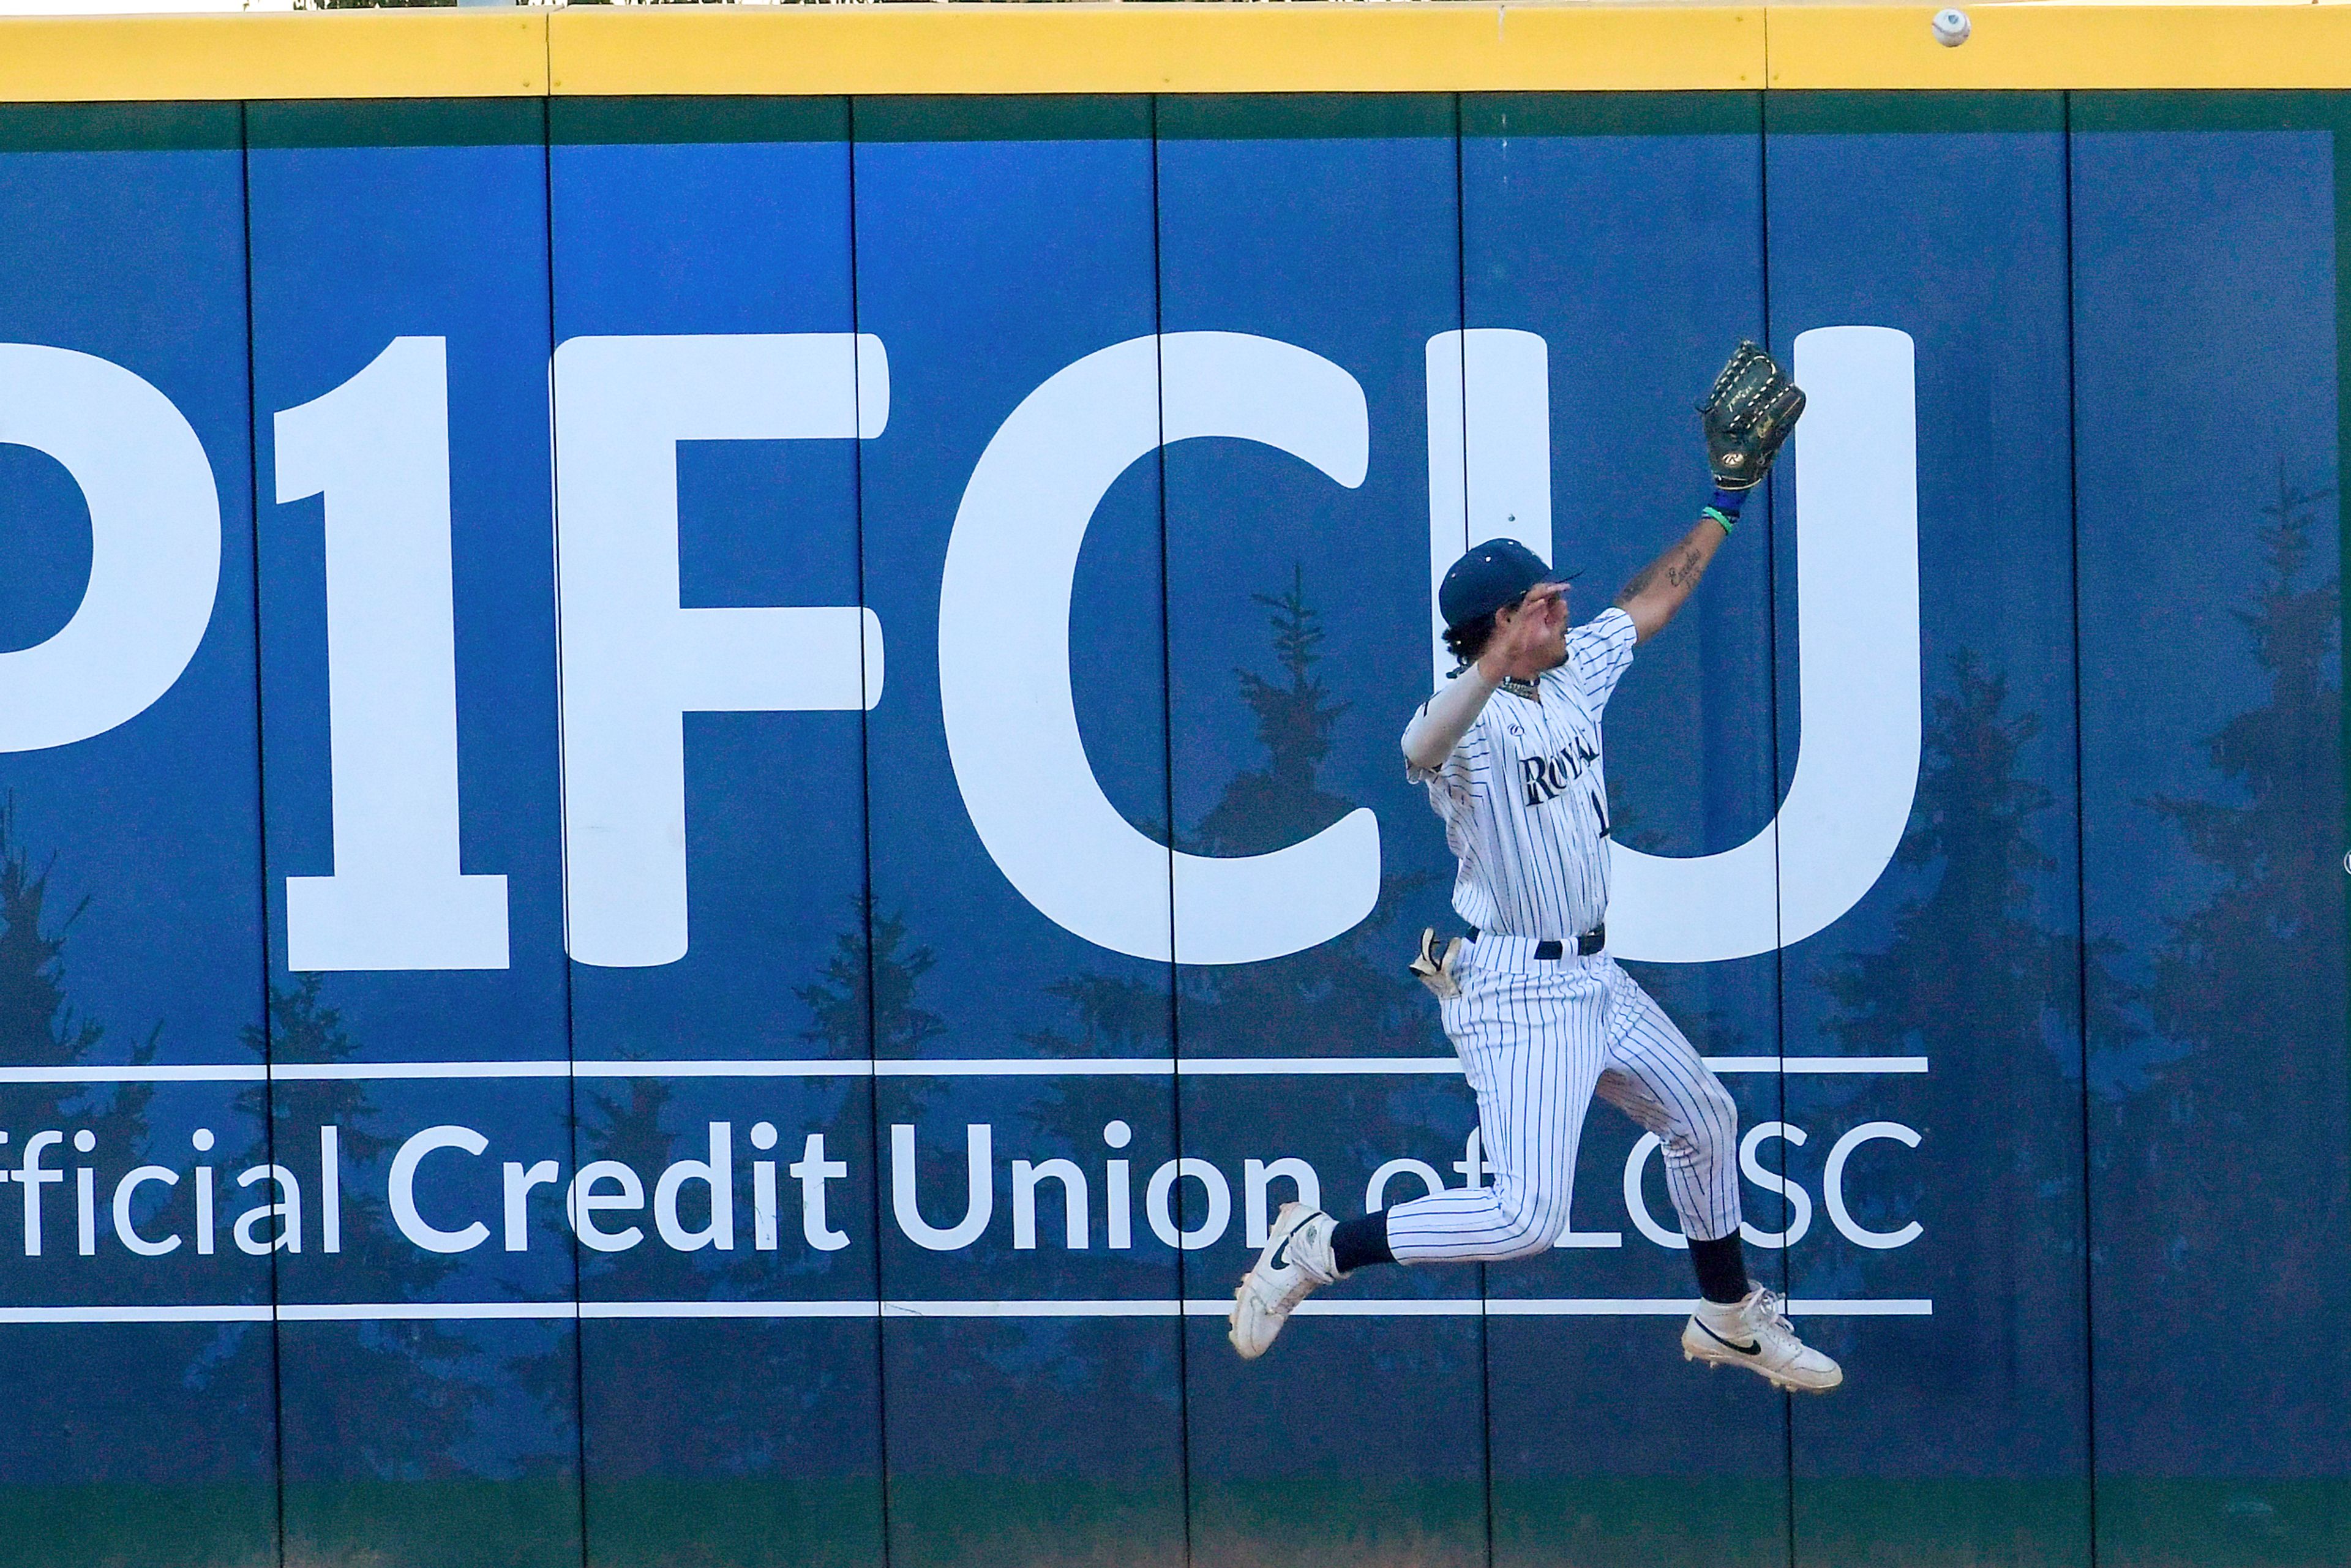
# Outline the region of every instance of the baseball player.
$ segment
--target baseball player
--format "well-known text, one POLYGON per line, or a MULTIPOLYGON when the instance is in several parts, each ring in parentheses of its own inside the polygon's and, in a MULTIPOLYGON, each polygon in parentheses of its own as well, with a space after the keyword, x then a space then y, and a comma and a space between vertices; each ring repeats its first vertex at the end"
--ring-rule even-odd
POLYGON ((1673 1022, 1607 952, 1604 922, 1609 876, 1601 716, 1638 643, 1660 631, 1686 601, 1802 410, 1802 395, 1754 344, 1742 343, 1702 405, 1718 488, 1698 523, 1592 621, 1569 631, 1567 582, 1524 546, 1504 538, 1475 547, 1450 568, 1438 589, 1447 645, 1463 664, 1412 719, 1401 739, 1410 778, 1426 785, 1459 865, 1453 903, 1472 933, 1438 956, 1432 933, 1413 969, 1441 997, 1441 1018, 1476 1094, 1492 1185, 1445 1190, 1343 1223, 1298 1203, 1284 1206, 1259 1258, 1237 1288, 1229 1337, 1243 1358, 1262 1355, 1308 1294, 1375 1263, 1500 1261, 1541 1253, 1567 1228, 1580 1131, 1595 1092, 1661 1139, 1669 1186, 1703 1297, 1680 1336, 1686 1359, 1749 1369, 1783 1388, 1825 1392, 1843 1381, 1839 1365, 1797 1338, 1776 1293, 1750 1283, 1741 1249, 1736 1109, 1728 1092, 1673 1022))

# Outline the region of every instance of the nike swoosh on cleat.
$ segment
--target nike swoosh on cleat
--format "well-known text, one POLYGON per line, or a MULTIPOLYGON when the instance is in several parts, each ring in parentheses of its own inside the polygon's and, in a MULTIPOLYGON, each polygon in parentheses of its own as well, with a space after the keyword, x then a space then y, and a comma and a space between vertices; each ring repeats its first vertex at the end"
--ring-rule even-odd
POLYGON ((1307 1220, 1303 1220, 1282 1239, 1276 1248, 1269 1262, 1269 1268, 1278 1270, 1287 1267, 1287 1249, 1290 1242, 1297 1237, 1312 1217, 1309 1216, 1307 1220))
POLYGON ((1712 1331, 1701 1321, 1693 1317, 1692 1322, 1708 1337, 1737 1353, 1748 1355, 1758 1355, 1761 1350, 1760 1342, 1743 1346, 1723 1338, 1712 1331))

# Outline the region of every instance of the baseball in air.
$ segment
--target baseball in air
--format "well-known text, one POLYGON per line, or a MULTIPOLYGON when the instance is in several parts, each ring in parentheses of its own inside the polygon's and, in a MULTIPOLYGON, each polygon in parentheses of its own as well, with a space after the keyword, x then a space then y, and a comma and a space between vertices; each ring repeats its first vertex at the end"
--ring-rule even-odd
POLYGON ((1936 39, 1946 47, 1956 47, 1968 40, 1971 31, 1971 22, 1966 12, 1956 8, 1947 8, 1935 13, 1930 21, 1930 26, 1936 39))

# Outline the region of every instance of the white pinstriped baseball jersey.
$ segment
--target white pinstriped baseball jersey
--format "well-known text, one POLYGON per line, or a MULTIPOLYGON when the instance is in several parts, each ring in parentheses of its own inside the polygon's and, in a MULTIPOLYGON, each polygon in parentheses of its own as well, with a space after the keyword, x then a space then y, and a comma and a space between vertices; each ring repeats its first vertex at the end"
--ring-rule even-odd
POLYGON ((1608 900, 1606 794, 1602 756, 1601 716, 1609 697, 1632 659, 1637 633, 1630 614, 1613 607, 1567 634, 1568 660, 1538 678, 1539 701, 1504 689, 1495 694, 1444 764, 1435 770, 1409 768, 1413 780, 1428 785, 1432 806, 1446 823, 1448 843, 1460 863, 1452 903, 1464 920, 1481 930, 1536 938, 1572 939, 1602 924, 1608 900))

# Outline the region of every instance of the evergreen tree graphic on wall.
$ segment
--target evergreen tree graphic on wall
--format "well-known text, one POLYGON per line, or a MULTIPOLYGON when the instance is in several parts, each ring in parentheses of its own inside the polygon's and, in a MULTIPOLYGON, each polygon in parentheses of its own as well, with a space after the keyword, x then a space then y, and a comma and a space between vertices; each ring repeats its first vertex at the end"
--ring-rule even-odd
MULTIPOLYGON (((1395 929, 1403 900, 1427 887, 1431 878, 1388 870, 1373 913, 1343 936, 1303 952, 1259 964, 1178 970, 1176 1019, 1179 1049, 1187 1055, 1328 1054, 1416 1056, 1448 1053, 1424 992, 1405 977, 1395 929)), ((1352 705, 1336 699, 1319 670, 1325 634, 1301 567, 1294 563, 1290 582, 1279 592, 1251 592, 1249 602, 1264 612, 1273 674, 1239 667, 1231 673, 1266 758, 1263 767, 1236 772, 1181 847, 1192 852, 1226 856, 1265 853, 1301 841, 1337 821, 1357 804, 1324 789, 1319 773, 1333 749, 1335 726, 1352 705)), ((1337 1074, 1316 1081, 1312 1104, 1317 1123, 1346 1128, 1368 1170, 1408 1143, 1424 1142, 1428 1123, 1474 1118, 1458 1082, 1423 1077, 1404 1081, 1337 1074)), ((1048 1046, 1108 1041, 1120 1054, 1163 1047, 1166 998, 1160 986, 1121 977, 1069 977, 1050 988, 1077 1015, 1077 1038, 1039 1037, 1048 1046)), ((1080 1080, 1039 1107, 1040 1121, 1081 1148, 1098 1145, 1102 1092, 1080 1080)))
POLYGON ((60 1066, 75 1062, 99 1042, 106 1031, 99 1023, 77 1017, 64 991, 62 956, 67 934, 89 904, 86 897, 61 919, 52 921, 47 908, 48 881, 53 862, 34 872, 17 833, 16 803, 12 795, 0 809, 0 1060, 13 1065, 60 1066))
POLYGON ((1332 750, 1333 727, 1350 705, 1332 702, 1326 684, 1314 673, 1324 635, 1317 612, 1306 599, 1302 566, 1294 565, 1291 583, 1284 593, 1251 593, 1250 602, 1270 612, 1272 651, 1284 679, 1272 681, 1246 667, 1233 671, 1243 698, 1255 717, 1258 737, 1269 758, 1266 768, 1237 774, 1199 825, 1199 846, 1203 852, 1234 857, 1264 853, 1306 839, 1343 817, 1352 804, 1321 789, 1315 772, 1332 750))
POLYGON ((835 938, 835 950, 817 981, 795 988, 795 995, 810 1008, 813 1020, 802 1037, 846 1055, 907 1056, 945 1029, 945 1021, 915 1000, 920 982, 936 961, 930 948, 911 942, 904 913, 881 914, 868 894, 852 903, 853 923, 835 938))
MULTIPOLYGON (((282 1422, 288 1448, 317 1456, 341 1456, 362 1474, 449 1473, 490 1397, 485 1379, 496 1376, 456 1330, 435 1323, 360 1324, 352 1353, 336 1358, 332 1402, 272 1401, 278 1369, 267 1324, 232 1323, 207 1330, 183 1371, 164 1379, 108 1375, 103 1364, 68 1358, 51 1372, 54 1398, 81 1413, 70 1428, 108 1430, 110 1458, 154 1444, 138 1458, 161 1477, 250 1466, 250 1453, 196 1454, 210 1437, 234 1446, 239 1434, 282 1422), (339 1415, 357 1407, 398 1416, 344 1427, 339 1415), (185 1412, 167 1411, 158 1398, 191 1400, 185 1412)), ((415 1299, 455 1264, 421 1254, 399 1239, 385 1202, 357 1173, 383 1167, 393 1147, 364 1082, 306 1085, 299 1118, 277 1129, 288 1145, 273 1154, 271 1092, 263 1082, 238 1091, 223 1115, 204 1118, 221 1141, 207 1157, 221 1174, 220 1249, 209 1259, 180 1249, 165 1280, 112 1241, 110 1217, 100 1215, 97 1255, 77 1257, 70 1217, 51 1213, 52 1241, 38 1262, 19 1259, 26 1301, 62 1287, 90 1301, 224 1301, 249 1298, 256 1264, 231 1243, 233 1220, 256 1202, 234 1184, 238 1172, 276 1162, 294 1166, 305 1185, 306 1252, 319 1245, 314 1178, 318 1124, 330 1121, 341 1129, 343 1253, 336 1260, 336 1286, 357 1300, 415 1299)), ((55 857, 36 864, 21 837, 14 798, 0 806, 0 1062, 63 1067, 99 1060, 109 1039, 107 1026, 78 1012, 68 995, 68 939, 93 900, 85 896, 60 915, 50 902, 55 857)), ((16 1085, 8 1097, 11 1126, 92 1131, 102 1176, 148 1159, 183 1169, 192 1155, 183 1132, 154 1129, 155 1084, 16 1085)), ((358 1060, 359 1049, 312 973, 268 991, 268 1025, 246 1027, 238 1043, 258 1061, 275 1051, 292 1061, 338 1062, 358 1060)), ((133 1067, 154 1061, 164 1027, 159 1022, 124 1055, 133 1067)), ((0 1467, 16 1475, 40 1475, 43 1462, 14 1463, 0 1436, 0 1467)), ((18 1428, 37 1445, 56 1431, 37 1421, 18 1428)))
MULTIPOLYGON (((1980 1145, 1986 1179, 1968 1184, 1963 1201, 1928 1204, 1929 1183, 1874 1181, 1849 1197, 1859 1223, 1884 1231, 1922 1216, 1938 1238, 1932 1256, 1955 1270, 1933 1288, 1936 1318, 1954 1343, 2003 1354, 1938 1359, 1927 1372, 1944 1401, 1985 1370, 2004 1380, 2016 1364, 2062 1366, 2078 1357, 2083 1160, 2078 986, 2084 962, 2103 977, 2109 955, 2103 947, 2085 955, 2071 929, 2051 929, 2036 908, 2036 886, 2060 868, 2043 840, 2068 830, 2057 796, 2032 776, 2028 752, 2043 733, 2041 715, 2015 707, 2008 677, 1963 647, 1951 660, 1947 684, 1930 701, 1913 817, 1896 854, 1899 865, 1934 877, 1930 886, 1898 905, 1886 947, 1849 956, 1822 980, 1837 1007, 1827 1025, 1848 1055, 1927 1057, 1933 1069, 1906 1101, 1928 1147, 1958 1152, 1980 1145)), ((1865 1286, 1860 1294, 1918 1285, 1915 1264, 1897 1252, 1861 1254, 1862 1274, 1888 1271, 1888 1284, 1865 1286)), ((2047 892, 2052 909, 2072 905, 2068 893, 2047 892)), ((1980 1407, 1997 1416, 2007 1401, 1993 1396, 1980 1407)))
MULTIPOLYGON (((99 1473, 197 1480, 249 1475, 256 1462, 243 1437, 269 1421, 266 1325, 224 1324, 177 1340, 190 1350, 184 1367, 120 1363, 103 1357, 59 1356, 45 1361, 37 1399, 0 1427, 0 1472, 23 1479, 99 1473)), ((94 900, 87 895, 61 912, 51 902, 56 857, 36 860, 24 840, 14 794, 0 801, 0 1063, 57 1068, 89 1063, 105 1053, 108 1026, 77 1009, 68 992, 68 939, 94 900)), ((38 1129, 92 1132, 97 1158, 120 1169, 149 1157, 177 1162, 186 1145, 152 1152, 154 1085, 136 1082, 107 1084, 18 1084, 8 1092, 8 1124, 17 1137, 38 1129)), ((158 1283, 139 1260, 110 1242, 102 1217, 96 1256, 79 1257, 70 1208, 51 1204, 42 1259, 26 1259, 16 1245, 0 1251, 11 1301, 128 1302, 157 1299, 158 1283)), ((213 1259, 181 1259, 179 1290, 196 1299, 226 1300, 246 1260, 227 1248, 213 1259)), ((134 1067, 153 1061, 163 1032, 159 1022, 119 1059, 134 1067)))
MULTIPOLYGON (((852 924, 835 937, 834 950, 816 981, 796 988, 794 994, 810 1009, 811 1020, 801 1038, 829 1047, 835 1056, 901 1059, 914 1056, 923 1044, 946 1031, 946 1019, 920 1004, 917 992, 937 959, 930 947, 913 940, 904 911, 882 911, 868 893, 851 901, 852 924)), ((895 1082, 892 1103, 906 1114, 918 1114, 935 1095, 935 1085, 917 1078, 895 1082)))
MULTIPOLYGON (((1375 908, 1364 920, 1335 940, 1279 960, 1231 967, 1189 969, 1180 976, 1179 1027, 1205 1047, 1285 1054, 1319 1047, 1336 1054, 1411 1054, 1447 1051, 1424 992, 1405 976, 1394 929, 1402 900, 1427 886, 1432 878, 1387 870, 1375 908)), ((1317 668, 1325 634, 1301 568, 1293 564, 1291 582, 1280 594, 1252 593, 1250 601, 1266 611, 1270 647, 1279 679, 1240 667, 1232 673, 1267 758, 1265 767, 1235 774, 1203 819, 1190 850, 1228 855, 1263 853, 1302 841, 1335 822, 1358 804, 1322 789, 1319 772, 1332 750, 1335 726, 1352 705, 1335 701, 1317 668)), ((1357 1110, 1340 1102, 1363 1095, 1362 1113, 1384 1122, 1393 1091, 1345 1079, 1322 1087, 1337 1114, 1357 1110)))
MULTIPOLYGON (((36 873, 18 836, 14 796, 0 805, 0 1061, 14 1065, 64 1066, 86 1062, 107 1038, 103 1024, 78 1014, 65 990, 64 949, 68 933, 90 904, 85 896, 59 919, 52 916, 47 904, 52 860, 36 873)), ((154 1093, 150 1083, 128 1082, 110 1085, 26 1085, 11 1103, 24 1126, 89 1128, 96 1134, 98 1149, 113 1158, 146 1145, 146 1116, 154 1093)), ((152 1061, 162 1030, 160 1022, 129 1052, 129 1065, 152 1061)))
MULTIPOLYGON (((279 1417, 289 1451, 314 1456, 344 1472, 386 1479, 465 1472, 456 1456, 492 1402, 497 1369, 485 1363, 464 1324, 421 1322, 363 1322, 334 1348, 331 1376, 315 1385, 316 1398, 303 1399, 298 1380, 281 1400, 279 1417), (396 1416, 396 1419, 352 1420, 363 1411, 396 1416)), ((344 1250, 336 1260, 333 1289, 344 1299, 373 1301, 423 1300, 459 1264, 457 1259, 423 1253, 401 1237, 374 1173, 385 1169, 398 1145, 365 1080, 340 1080, 303 1085, 297 1110, 277 1118, 262 1084, 239 1098, 254 1126, 275 1120, 278 1161, 300 1171, 314 1169, 320 1125, 337 1126, 344 1176, 340 1192, 344 1250)), ((306 1063, 345 1063, 360 1059, 360 1043, 346 1030, 340 1011, 324 999, 322 975, 305 971, 288 985, 269 987, 267 1028, 247 1027, 244 1040, 253 1052, 306 1063)), ((258 1145, 248 1152, 251 1164, 266 1158, 258 1145)), ((305 1378, 319 1378, 321 1363, 312 1363, 305 1378)))
MULTIPOLYGON (((2220 782, 2199 795, 2148 800, 2211 879, 2209 896, 2168 925, 2154 956, 2147 1013, 2159 1044, 2155 1061, 2127 1040, 2099 1042, 2127 1060, 2100 1076, 2126 1093, 2097 1109, 2116 1184, 2126 1190, 2144 1181, 2162 1208, 2111 1228, 2112 1299, 2170 1301, 2181 1322, 2230 1324, 2230 1354, 2172 1358, 2124 1396, 2150 1420, 2173 1422, 2189 1443, 2211 1428, 2205 1413, 2245 1397, 2239 1368, 2258 1366, 2300 1388, 2342 1388, 2351 1373, 2341 1336, 2310 1336, 2305 1326, 2350 1305, 2337 1239, 2351 1215, 2346 1173, 2345 830, 2340 581, 2333 570, 2333 491, 2294 486, 2281 471, 2262 533, 2263 570, 2251 601, 2235 611, 2267 695, 2205 737, 2201 747, 2220 782)), ((2278 1453, 2340 1453, 2339 1414, 2332 1399, 2292 1398, 2264 1404, 2264 1423, 2278 1453)))

